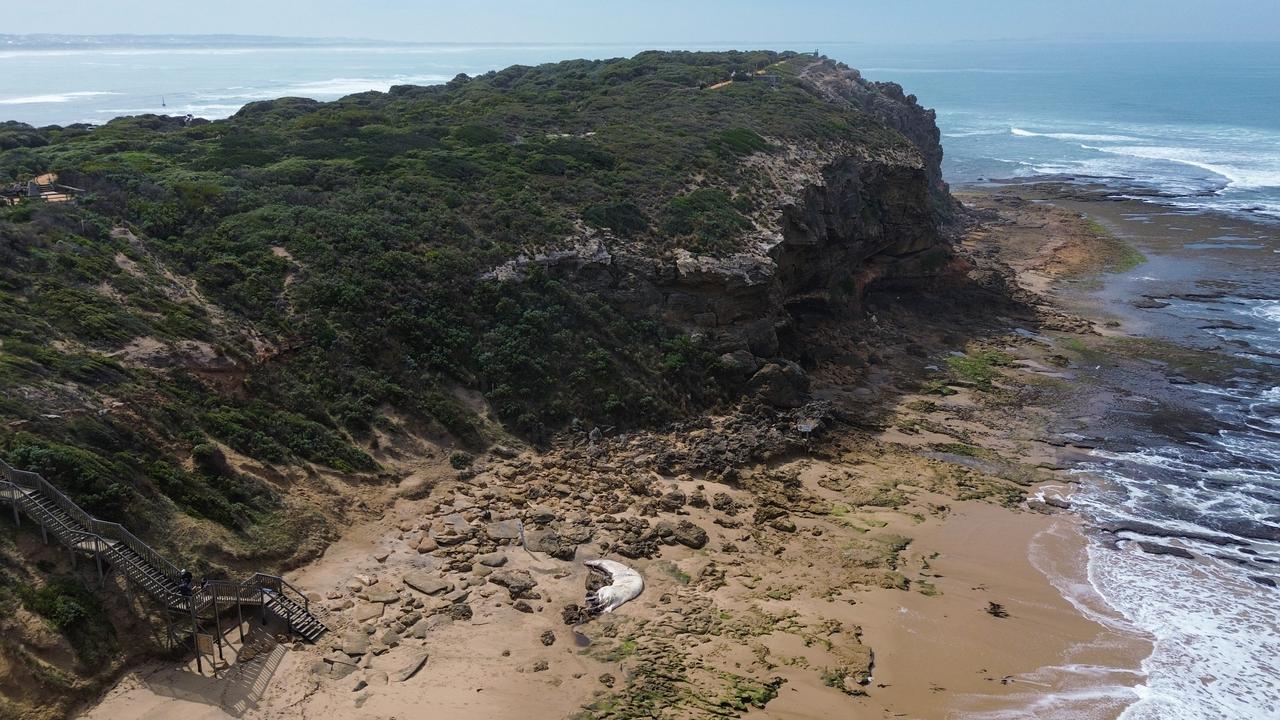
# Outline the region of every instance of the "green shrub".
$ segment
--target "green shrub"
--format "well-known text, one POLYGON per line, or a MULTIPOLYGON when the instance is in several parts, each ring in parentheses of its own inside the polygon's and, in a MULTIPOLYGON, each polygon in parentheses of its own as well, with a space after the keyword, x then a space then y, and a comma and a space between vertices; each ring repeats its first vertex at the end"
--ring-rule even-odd
POLYGON ((115 632, 98 597, 75 578, 62 577, 52 579, 40 588, 21 586, 19 593, 25 607, 30 611, 42 617, 66 637, 75 651, 79 662, 91 672, 103 670, 112 662, 119 648, 115 632))
POLYGON ((463 125, 456 128, 452 133, 453 137, 464 145, 477 146, 498 143, 504 139, 501 131, 491 127, 478 125, 463 125))
POLYGON ((732 198, 724 190, 703 188, 672 199, 668 204, 663 229, 671 235, 688 237, 693 249, 705 252, 714 252, 726 247, 728 242, 751 225, 746 217, 734 206, 732 198))
POLYGON ((649 220, 645 213, 634 203, 627 201, 596 204, 588 207, 583 212, 583 218, 588 222, 597 227, 609 229, 621 237, 628 238, 637 236, 648 230, 650 226, 649 220))
POLYGON ((768 150, 770 146, 767 141, 755 132, 745 128, 733 128, 720 132, 718 139, 718 146, 727 152, 736 155, 746 155, 756 152, 762 152, 768 150))

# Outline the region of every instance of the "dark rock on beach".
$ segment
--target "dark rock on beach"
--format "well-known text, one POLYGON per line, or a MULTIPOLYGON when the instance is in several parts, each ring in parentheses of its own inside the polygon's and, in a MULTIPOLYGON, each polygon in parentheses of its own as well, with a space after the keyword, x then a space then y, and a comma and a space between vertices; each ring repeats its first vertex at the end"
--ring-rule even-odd
POLYGON ((1138 540, 1137 544, 1144 552, 1155 555, 1168 555, 1188 559, 1193 559, 1194 555, 1185 549, 1163 545, 1138 540))

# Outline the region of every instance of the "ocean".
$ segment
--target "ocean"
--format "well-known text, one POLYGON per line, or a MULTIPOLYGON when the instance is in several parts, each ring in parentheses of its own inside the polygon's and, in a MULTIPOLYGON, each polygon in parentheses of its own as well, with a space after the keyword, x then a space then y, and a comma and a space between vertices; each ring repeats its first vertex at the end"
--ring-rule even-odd
MULTIPOLYGON (((1088 592, 1106 601, 1106 619, 1153 639, 1155 649, 1137 686, 1098 690, 1130 705, 1121 716, 1129 720, 1181 718, 1280 718, 1280 592, 1255 578, 1277 578, 1280 559, 1280 279, 1280 44, 1031 44, 1011 42, 904 47, 830 43, 782 44, 778 49, 816 50, 861 69, 871 79, 894 80, 937 111, 945 149, 944 174, 954 186, 1039 178, 1094 182, 1146 203, 1150 214, 1134 213, 1118 233, 1148 223, 1163 233, 1159 238, 1132 236, 1151 260, 1110 284, 1128 328, 1241 359, 1240 371, 1219 383, 1180 383, 1186 403, 1206 411, 1212 422, 1176 432, 1144 427, 1123 443, 1102 443, 1076 470, 1084 481, 1071 504, 1092 525, 1138 520, 1164 529, 1160 542, 1191 549, 1196 559, 1149 555, 1094 539, 1083 570, 1088 592), (1219 227, 1180 245, 1169 237, 1194 221, 1219 227), (1163 307, 1136 310, 1120 297, 1160 297, 1163 307)), ((293 95, 325 100, 399 84, 439 84, 457 75, 577 57, 609 58, 667 46, 571 45, 218 45, 209 47, 0 47, 0 117, 36 124, 100 123, 122 114, 159 113, 225 118, 250 101, 293 95)))

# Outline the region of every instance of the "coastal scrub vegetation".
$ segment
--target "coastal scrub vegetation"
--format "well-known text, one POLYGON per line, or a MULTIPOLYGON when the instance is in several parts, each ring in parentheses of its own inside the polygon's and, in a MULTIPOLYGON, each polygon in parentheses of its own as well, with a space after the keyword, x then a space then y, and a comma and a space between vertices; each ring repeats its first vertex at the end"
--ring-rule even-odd
POLYGON ((624 426, 665 422, 732 393, 715 355, 687 335, 614 306, 595 293, 534 269, 500 281, 491 272, 505 262, 563 246, 587 232, 605 232, 653 256, 678 248, 711 255, 735 252, 761 206, 745 156, 776 151, 779 142, 841 141, 873 150, 909 147, 905 138, 864 114, 828 102, 795 72, 814 59, 768 52, 646 52, 632 58, 513 67, 432 87, 401 86, 324 103, 295 97, 249 104, 229 119, 212 122, 154 115, 119 118, 101 126, 36 127, 0 122, 0 184, 48 172, 85 191, 74 203, 0 206, 0 455, 11 464, 42 473, 90 511, 154 539, 177 512, 244 536, 287 510, 273 486, 232 469, 223 449, 268 466, 307 466, 345 473, 377 473, 374 448, 390 412, 475 450, 495 432, 460 397, 459 388, 478 390, 507 430, 539 443, 570 423, 624 426), (776 83, 748 81, 766 67, 782 79, 776 83), (741 80, 723 88, 706 88, 735 74, 741 80))

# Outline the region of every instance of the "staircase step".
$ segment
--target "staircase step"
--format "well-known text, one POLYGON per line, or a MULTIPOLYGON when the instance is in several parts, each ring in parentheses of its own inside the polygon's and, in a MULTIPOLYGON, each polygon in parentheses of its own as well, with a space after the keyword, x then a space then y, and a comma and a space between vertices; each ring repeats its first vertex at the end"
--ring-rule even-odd
MULTIPOLYGON (((96 553, 112 565, 121 574, 164 603, 167 612, 185 616, 191 612, 191 603, 185 598, 175 600, 177 585, 175 580, 122 540, 95 537, 69 512, 61 507, 55 499, 36 490, 19 488, 17 492, 0 493, 0 499, 9 499, 55 538, 91 555, 96 553)), ((196 611, 202 612, 215 602, 221 607, 238 602, 263 606, 288 623, 296 634, 313 643, 328 630, 304 605, 278 593, 259 594, 256 588, 251 596, 241 596, 233 590, 224 594, 220 592, 211 601, 197 604, 196 611)))

